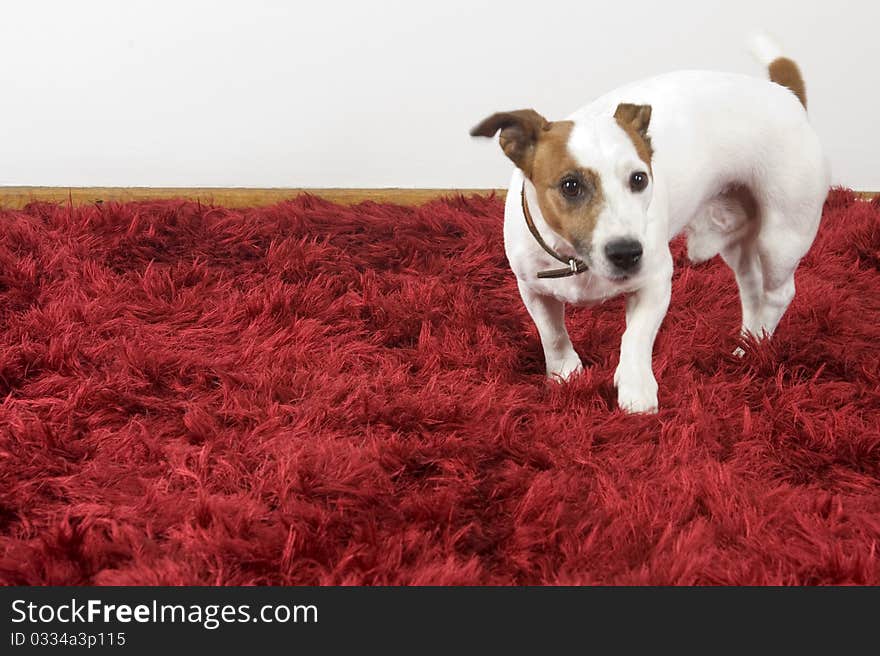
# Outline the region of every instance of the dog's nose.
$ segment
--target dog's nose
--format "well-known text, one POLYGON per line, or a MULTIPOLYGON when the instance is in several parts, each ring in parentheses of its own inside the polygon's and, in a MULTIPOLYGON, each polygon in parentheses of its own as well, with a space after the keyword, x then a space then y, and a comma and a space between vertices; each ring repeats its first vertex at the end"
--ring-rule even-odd
POLYGON ((634 269, 641 259, 643 252, 642 246, 639 241, 632 239, 619 239, 610 242, 606 245, 604 251, 607 258, 614 266, 623 271, 630 271, 634 269))

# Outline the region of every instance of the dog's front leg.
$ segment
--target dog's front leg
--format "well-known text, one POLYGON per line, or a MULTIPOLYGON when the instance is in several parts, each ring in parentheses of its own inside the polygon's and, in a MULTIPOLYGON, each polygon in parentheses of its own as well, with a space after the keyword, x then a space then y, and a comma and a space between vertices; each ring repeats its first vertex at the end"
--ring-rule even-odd
POLYGON ((645 413, 656 412, 658 408, 657 383, 652 370, 653 345, 660 326, 667 311, 670 299, 672 266, 671 257, 661 271, 628 297, 626 309, 626 328, 621 341, 620 360, 614 376, 614 382, 618 391, 618 406, 625 410, 634 413, 645 413))
POLYGON ((536 293, 520 281, 519 290, 523 301, 538 330, 544 353, 547 377, 563 381, 580 372, 583 368, 579 357, 573 347, 564 322, 564 303, 553 297, 536 293))

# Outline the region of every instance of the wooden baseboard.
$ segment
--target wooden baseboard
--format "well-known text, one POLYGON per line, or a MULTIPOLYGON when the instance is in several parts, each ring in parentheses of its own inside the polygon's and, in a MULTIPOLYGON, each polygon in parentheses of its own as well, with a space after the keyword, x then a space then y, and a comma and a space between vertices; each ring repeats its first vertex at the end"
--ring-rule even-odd
MULTIPOLYGON (((204 203, 238 208, 269 205, 293 198, 303 193, 308 193, 336 203, 345 204, 356 204, 364 201, 389 202, 404 205, 418 205, 435 199, 459 194, 470 195, 486 195, 494 193, 503 199, 506 189, 414 189, 392 188, 356 189, 275 188, 183 188, 121 187, 0 187, 0 208, 19 209, 31 201, 40 201, 66 203, 71 202, 75 205, 109 202, 141 201, 176 198, 200 201, 204 203)), ((858 196, 865 199, 878 197, 878 192, 857 192, 858 196)))
POLYGON ((303 193, 308 193, 335 203, 354 204, 366 201, 389 202, 404 205, 418 205, 439 198, 458 194, 471 195, 488 195, 494 192, 504 198, 505 189, 417 189, 391 188, 357 189, 275 188, 187 188, 117 187, 0 187, 0 208, 19 209, 31 201, 71 203, 75 205, 109 202, 141 201, 178 198, 235 208, 269 205, 293 198, 303 193))

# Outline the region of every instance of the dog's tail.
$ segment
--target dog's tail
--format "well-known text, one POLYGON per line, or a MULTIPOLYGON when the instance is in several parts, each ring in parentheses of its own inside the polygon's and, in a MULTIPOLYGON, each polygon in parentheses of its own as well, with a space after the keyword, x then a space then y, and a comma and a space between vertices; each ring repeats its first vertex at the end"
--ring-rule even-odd
POLYGON ((780 47, 770 36, 764 33, 759 33, 752 36, 750 40, 750 48, 753 55, 759 62, 768 68, 769 76, 772 81, 787 88, 795 94, 806 109, 807 103, 805 83, 798 65, 791 59, 784 56, 780 47))

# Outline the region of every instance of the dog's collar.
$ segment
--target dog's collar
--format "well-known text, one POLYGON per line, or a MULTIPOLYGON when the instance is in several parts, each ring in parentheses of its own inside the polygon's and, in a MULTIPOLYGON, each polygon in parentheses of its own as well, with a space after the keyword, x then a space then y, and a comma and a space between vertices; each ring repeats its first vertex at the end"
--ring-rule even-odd
POLYGON ((541 271, 537 272, 537 277, 542 279, 567 277, 579 274, 588 270, 587 265, 582 261, 576 258, 568 258, 561 255, 551 248, 544 240, 541 236, 535 224, 528 207, 526 196, 525 183, 522 188, 522 192, 521 197, 522 207, 526 223, 532 235, 539 245, 551 256, 557 260, 567 265, 566 267, 541 271))

